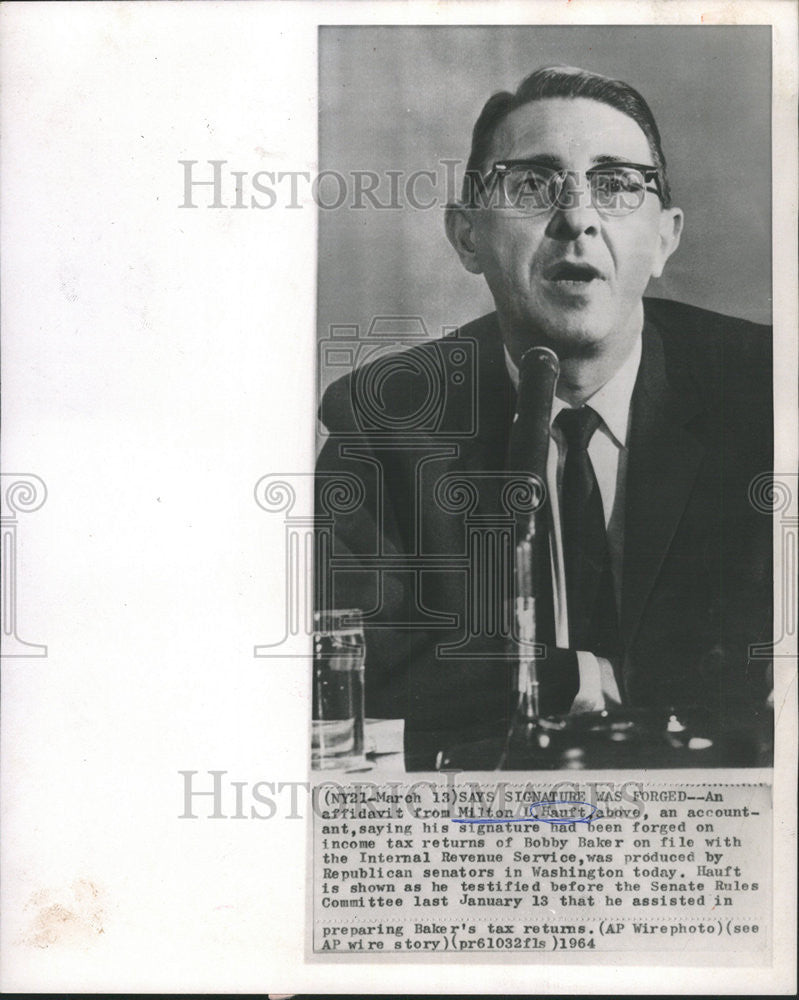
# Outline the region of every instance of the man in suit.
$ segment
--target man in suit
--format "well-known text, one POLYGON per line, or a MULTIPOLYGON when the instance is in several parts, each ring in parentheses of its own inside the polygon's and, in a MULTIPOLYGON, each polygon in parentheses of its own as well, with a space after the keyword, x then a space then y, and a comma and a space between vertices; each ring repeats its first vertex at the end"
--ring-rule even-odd
POLYGON ((542 537, 547 565, 539 607, 541 712, 548 715, 614 709, 701 708, 722 724, 759 711, 767 694, 762 661, 750 659, 751 644, 767 641, 771 630, 771 525, 749 499, 750 483, 772 467, 770 335, 769 329, 682 304, 643 298, 650 278, 659 276, 679 243, 684 214, 672 204, 658 129, 644 99, 625 83, 571 68, 545 68, 530 75, 514 94, 500 93, 488 100, 475 126, 462 199, 446 211, 447 235, 467 271, 485 276, 497 310, 445 338, 364 368, 330 386, 320 412, 330 435, 319 458, 317 511, 327 511, 323 485, 341 477, 358 484, 350 507, 334 510, 330 561, 320 568, 331 606, 363 608, 367 634, 367 713, 406 719, 406 756, 410 767, 432 767, 436 752, 457 740, 504 732, 516 702, 512 573, 523 458, 530 431, 519 422, 521 398, 539 391, 526 383, 526 352, 545 346, 559 357, 559 374, 549 420, 549 454, 540 474, 548 489, 548 515, 542 537))

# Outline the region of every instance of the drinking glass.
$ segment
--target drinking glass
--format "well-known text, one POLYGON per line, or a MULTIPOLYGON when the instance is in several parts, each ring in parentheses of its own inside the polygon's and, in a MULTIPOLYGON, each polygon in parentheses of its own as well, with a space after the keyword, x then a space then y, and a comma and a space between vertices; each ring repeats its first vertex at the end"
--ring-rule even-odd
POLYGON ((359 609, 317 611, 314 616, 313 653, 312 736, 312 767, 316 769, 349 768, 365 765, 364 748, 364 676, 365 644, 362 623, 362 613, 359 609))

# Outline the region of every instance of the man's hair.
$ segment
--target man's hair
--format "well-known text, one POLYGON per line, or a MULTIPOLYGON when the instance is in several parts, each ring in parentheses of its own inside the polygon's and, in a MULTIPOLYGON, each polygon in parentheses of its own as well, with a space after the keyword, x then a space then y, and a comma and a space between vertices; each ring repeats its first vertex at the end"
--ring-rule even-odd
POLYGON ((491 143, 497 126, 513 111, 526 104, 549 98, 586 98, 603 103, 620 111, 635 121, 646 136, 658 175, 663 207, 670 207, 671 199, 660 136, 653 114, 641 94, 625 82, 573 67, 556 66, 540 68, 525 78, 514 93, 506 91, 495 93, 485 104, 474 126, 471 149, 463 184, 463 202, 473 205, 476 191, 481 189, 481 175, 486 166, 491 143))

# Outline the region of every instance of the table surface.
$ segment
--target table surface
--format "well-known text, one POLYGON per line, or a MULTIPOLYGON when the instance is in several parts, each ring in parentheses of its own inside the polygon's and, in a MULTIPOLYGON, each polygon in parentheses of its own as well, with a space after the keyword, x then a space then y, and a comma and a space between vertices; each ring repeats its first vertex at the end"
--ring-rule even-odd
MULTIPOLYGON (((542 720, 539 724, 519 723, 509 738, 504 736, 476 739, 469 733, 443 737, 436 768, 475 771, 515 770, 534 771, 764 767, 773 766, 772 715, 766 711, 721 727, 698 718, 668 716, 662 713, 593 713, 542 720)), ((369 719, 365 727, 366 758, 361 764, 316 772, 329 778, 351 776, 351 780, 380 780, 406 772, 403 744, 404 719, 375 720, 369 719)))
POLYGON ((520 721, 509 736, 477 740, 457 739, 445 748, 439 766, 469 770, 581 770, 769 767, 773 760, 773 730, 771 712, 766 712, 723 722, 709 720, 698 713, 670 714, 666 712, 620 711, 556 717, 535 723, 520 721))

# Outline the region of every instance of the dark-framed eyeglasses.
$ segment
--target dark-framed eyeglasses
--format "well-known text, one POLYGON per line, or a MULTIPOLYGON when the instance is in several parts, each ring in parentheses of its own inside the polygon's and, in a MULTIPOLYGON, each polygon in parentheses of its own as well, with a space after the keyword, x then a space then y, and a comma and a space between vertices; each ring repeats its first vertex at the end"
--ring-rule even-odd
MULTIPOLYGON (((495 208, 511 216, 530 217, 544 214, 555 208, 568 209, 577 207, 582 193, 578 181, 581 172, 556 168, 532 159, 511 159, 495 162, 485 178, 477 177, 479 191, 473 199, 475 206, 495 208)), ((615 217, 631 214, 642 205, 647 193, 654 193, 663 202, 659 171, 653 166, 627 162, 601 163, 585 172, 592 204, 600 214, 615 217)))

